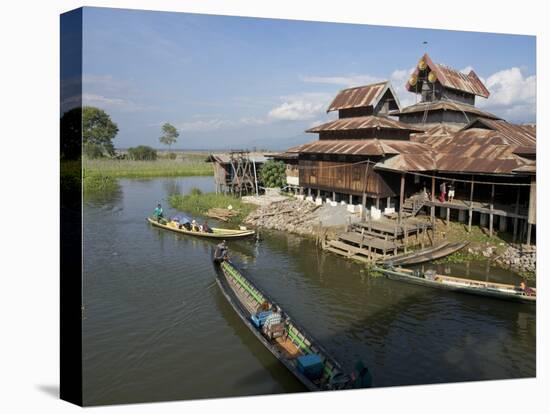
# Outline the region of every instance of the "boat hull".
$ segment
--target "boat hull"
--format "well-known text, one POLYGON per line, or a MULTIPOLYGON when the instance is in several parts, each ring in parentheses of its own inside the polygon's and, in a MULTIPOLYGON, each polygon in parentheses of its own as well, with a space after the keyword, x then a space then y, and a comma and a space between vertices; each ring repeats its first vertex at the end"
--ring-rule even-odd
POLYGON ((176 233, 188 235, 196 237, 208 238, 213 239, 228 239, 241 238, 251 236, 255 234, 255 230, 233 230, 227 229, 213 228, 213 233, 199 232, 195 231, 191 231, 174 227, 167 224, 163 224, 149 217, 147 220, 150 224, 156 227, 171 231, 176 233))
MULTIPOLYGON (((298 370, 296 365, 293 360, 286 357, 279 349, 263 335, 261 331, 252 324, 251 319, 252 314, 242 303, 237 296, 230 284, 225 270, 220 261, 214 260, 214 264, 216 269, 217 274, 216 281, 224 296, 246 326, 253 334, 309 391, 322 391, 327 389, 320 383, 316 383, 312 381, 298 370)), ((339 364, 328 356, 325 350, 322 349, 318 343, 313 343, 310 335, 307 335, 311 348, 315 347, 319 354, 325 358, 325 363, 329 363, 333 372, 341 373, 341 368, 339 364)), ((260 293, 264 299, 272 305, 277 304, 272 300, 249 281, 246 280, 248 284, 260 293)), ((304 335, 304 329, 300 327, 292 320, 293 329, 299 329, 300 334, 304 335)), ((231 263, 230 265, 236 271, 238 271, 231 263)), ((239 272, 240 277, 246 278, 239 272)))
POLYGON ((380 268, 375 268, 375 270, 380 272, 390 279, 428 287, 447 290, 455 292, 464 293, 481 296, 522 303, 536 304, 536 297, 502 292, 495 289, 483 288, 478 288, 454 284, 445 283, 427 279, 398 271, 380 268))

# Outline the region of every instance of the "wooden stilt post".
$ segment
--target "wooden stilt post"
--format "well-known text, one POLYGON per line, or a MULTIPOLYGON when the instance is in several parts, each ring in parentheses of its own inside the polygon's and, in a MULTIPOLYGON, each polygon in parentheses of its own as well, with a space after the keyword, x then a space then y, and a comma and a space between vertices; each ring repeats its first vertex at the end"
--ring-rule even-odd
POLYGON ((516 217, 514 217, 513 226, 513 243, 515 243, 517 239, 518 225, 518 219, 517 214, 519 214, 519 203, 520 199, 521 187, 518 187, 516 199, 515 210, 516 217))
POLYGON ((531 244, 531 237, 532 225, 536 223, 536 182, 534 177, 532 177, 530 185, 529 204, 528 208, 527 227, 527 237, 526 244, 529 245, 531 244))
POLYGON ((350 194, 349 197, 349 204, 353 204, 353 195, 350 194))
POLYGON ((449 225, 450 217, 450 207, 447 207, 446 212, 446 223, 447 227, 449 225))
POLYGON ((494 206, 495 186, 493 183, 491 186, 491 202, 490 206, 489 225, 489 236, 492 237, 493 233, 493 222, 494 218, 493 213, 494 206))
POLYGON ((306 189, 308 190, 308 195, 310 198, 312 193, 311 188, 306 189))
POLYGON ((391 206, 391 197, 387 197, 386 203, 387 201, 387 207, 390 208, 391 206))
POLYGON ((473 211, 473 202, 474 184, 473 177, 472 175, 471 188, 470 194, 469 211, 468 231, 469 232, 471 232, 472 221, 473 211))
POLYGON ((376 208, 379 209, 380 209, 380 198, 378 197, 376 197, 376 203, 375 201, 376 205, 376 208))
POLYGON ((399 208, 398 221, 400 225, 402 221, 402 215, 404 199, 404 194, 405 178, 405 174, 401 174, 400 193, 400 201, 399 208))

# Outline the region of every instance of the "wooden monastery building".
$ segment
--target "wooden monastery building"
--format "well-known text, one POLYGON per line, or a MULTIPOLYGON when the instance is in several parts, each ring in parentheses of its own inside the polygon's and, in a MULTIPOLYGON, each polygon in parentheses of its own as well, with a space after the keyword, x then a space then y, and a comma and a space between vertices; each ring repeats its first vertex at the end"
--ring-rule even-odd
POLYGON ((531 243, 535 223, 536 177, 536 130, 534 126, 512 124, 475 106, 477 98, 487 99, 491 95, 474 71, 466 74, 435 62, 426 54, 420 59, 405 88, 417 96, 417 103, 403 109, 389 81, 341 90, 329 105, 327 112, 338 112, 338 119, 313 127, 305 132, 318 134, 318 139, 292 148, 276 156, 287 164, 287 183, 305 196, 379 208, 394 207, 402 215, 405 211, 409 215, 425 212, 433 218, 437 214, 447 220, 459 220, 471 227, 472 223, 487 227, 491 234, 496 225, 500 231, 510 231, 521 241, 531 243), (454 200, 438 198, 442 183, 455 189, 454 200))

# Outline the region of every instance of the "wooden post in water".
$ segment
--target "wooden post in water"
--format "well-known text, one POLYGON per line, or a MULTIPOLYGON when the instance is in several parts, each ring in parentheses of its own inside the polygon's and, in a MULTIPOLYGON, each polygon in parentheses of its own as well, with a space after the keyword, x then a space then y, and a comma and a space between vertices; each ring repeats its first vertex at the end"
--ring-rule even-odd
POLYGON ((399 224, 401 224, 402 220, 404 197, 405 176, 405 174, 401 174, 400 193, 400 201, 398 219, 399 224))
POLYGON ((446 212, 446 224, 448 227, 450 220, 450 207, 447 207, 446 212))
POLYGON ((518 187, 516 199, 515 210, 516 217, 514 217, 513 226, 513 243, 515 243, 517 238, 518 226, 518 219, 517 215, 519 214, 519 203, 520 199, 521 187, 518 187))
POLYGON ((493 221, 494 217, 493 214, 494 204, 495 188, 495 184, 491 184, 491 201, 490 206, 489 225, 489 236, 492 237, 493 233, 493 221))
POLYGON ((469 213, 468 228, 468 232, 471 232, 472 221, 473 211, 473 202, 474 184, 473 177, 472 175, 471 188, 470 194, 469 209, 469 213))

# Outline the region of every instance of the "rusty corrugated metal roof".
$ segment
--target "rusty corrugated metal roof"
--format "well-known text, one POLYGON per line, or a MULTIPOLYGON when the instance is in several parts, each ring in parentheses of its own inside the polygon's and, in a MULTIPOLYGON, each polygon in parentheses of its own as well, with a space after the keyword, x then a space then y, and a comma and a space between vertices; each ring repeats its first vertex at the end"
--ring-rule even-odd
MULTIPOLYGON (((441 64, 437 64, 432 61, 428 54, 424 54, 420 60, 423 60, 427 66, 427 70, 432 71, 436 74, 438 80, 444 87, 465 92, 486 98, 489 98, 490 93, 473 70, 471 70, 467 75, 457 70, 441 64)), ((408 91, 415 92, 416 90, 407 81, 406 88, 408 91)), ((417 64, 413 75, 417 76, 421 73, 417 64)))
POLYGON ((345 109, 361 107, 376 106, 387 90, 390 90, 394 98, 398 108, 400 107, 397 96, 389 81, 385 81, 378 83, 356 87, 344 89, 340 91, 331 103, 326 111, 328 112, 345 109))
POLYGON ((536 128, 526 128, 523 126, 509 123, 503 120, 497 120, 479 119, 472 122, 463 129, 465 131, 472 128, 487 128, 492 131, 502 139, 503 143, 519 146, 536 146, 536 128))
POLYGON ((396 120, 387 117, 370 115, 372 116, 367 116, 344 118, 338 119, 306 130, 306 132, 315 133, 326 131, 347 130, 370 129, 396 129, 413 131, 418 132, 423 132, 424 130, 420 127, 400 122, 396 120))
MULTIPOLYGON (((230 153, 213 153, 208 156, 206 162, 216 162, 220 163, 225 164, 231 163, 231 157, 230 153)), ((247 154, 250 161, 254 161, 256 163, 263 163, 267 161, 272 155, 268 153, 259 153, 251 152, 247 154)))
POLYGON ((431 151, 429 147, 422 144, 409 141, 370 139, 362 140, 317 140, 288 149, 287 153, 333 154, 340 155, 353 155, 380 156, 402 154, 417 154, 428 153, 431 151))
POLYGON ((443 100, 437 100, 439 101, 427 102, 421 102, 404 108, 399 111, 394 111, 390 112, 390 115, 396 115, 428 111, 445 110, 457 111, 475 115, 477 117, 481 117, 491 119, 500 119, 498 116, 481 110, 472 105, 459 103, 453 101, 443 100))

